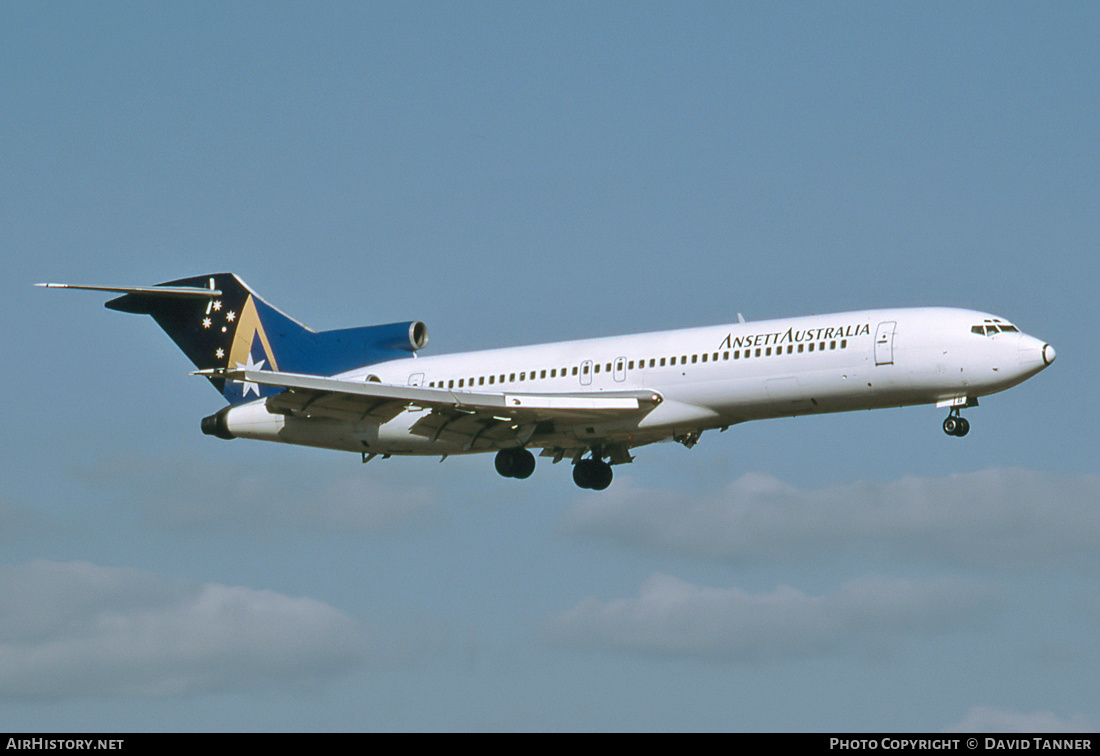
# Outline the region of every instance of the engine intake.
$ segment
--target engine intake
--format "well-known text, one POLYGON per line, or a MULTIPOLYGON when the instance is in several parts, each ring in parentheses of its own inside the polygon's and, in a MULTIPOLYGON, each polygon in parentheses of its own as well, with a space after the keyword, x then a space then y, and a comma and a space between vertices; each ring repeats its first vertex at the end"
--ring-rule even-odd
POLYGON ((410 324, 409 333, 410 346, 415 350, 423 349, 427 344, 429 339, 428 330, 426 324, 420 321, 415 321, 410 324))
POLYGON ((364 327, 355 330, 372 348, 384 350, 389 349, 414 352, 425 347, 428 342, 428 330, 426 324, 420 321, 411 321, 382 325, 364 327))

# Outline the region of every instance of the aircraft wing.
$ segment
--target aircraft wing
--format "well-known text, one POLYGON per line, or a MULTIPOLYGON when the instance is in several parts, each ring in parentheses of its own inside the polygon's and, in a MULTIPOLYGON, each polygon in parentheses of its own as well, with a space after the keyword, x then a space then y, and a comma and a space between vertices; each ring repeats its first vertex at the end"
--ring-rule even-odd
POLYGON ((388 422, 407 409, 423 409, 423 415, 410 427, 413 433, 429 438, 459 444, 466 450, 528 443, 536 432, 559 434, 567 433, 570 426, 600 424, 641 418, 664 400, 656 391, 557 393, 479 392, 385 384, 280 372, 239 369, 200 370, 195 374, 243 383, 246 393, 250 384, 279 387, 286 390, 265 400, 270 411, 291 416, 356 421, 388 422))

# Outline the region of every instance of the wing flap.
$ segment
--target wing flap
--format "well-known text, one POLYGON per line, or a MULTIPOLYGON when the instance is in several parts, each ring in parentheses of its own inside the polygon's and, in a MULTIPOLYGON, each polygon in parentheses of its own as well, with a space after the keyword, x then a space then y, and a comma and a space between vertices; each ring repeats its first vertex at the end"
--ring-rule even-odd
POLYGON ((357 381, 299 374, 241 369, 202 370, 195 374, 238 382, 279 387, 286 390, 266 400, 271 411, 289 415, 359 421, 389 422, 407 409, 429 410, 409 429, 417 435, 461 445, 467 450, 527 443, 540 428, 553 426, 558 433, 578 423, 604 422, 644 416, 663 400, 658 392, 642 391, 543 394, 504 392, 499 393, 471 392, 357 381))
POLYGON ((308 417, 320 416, 349 421, 363 421, 371 418, 380 423, 388 422, 401 413, 408 406, 401 400, 381 399, 370 402, 369 398, 356 395, 346 395, 330 392, 317 392, 306 390, 288 389, 269 398, 267 404, 270 411, 282 414, 308 417))

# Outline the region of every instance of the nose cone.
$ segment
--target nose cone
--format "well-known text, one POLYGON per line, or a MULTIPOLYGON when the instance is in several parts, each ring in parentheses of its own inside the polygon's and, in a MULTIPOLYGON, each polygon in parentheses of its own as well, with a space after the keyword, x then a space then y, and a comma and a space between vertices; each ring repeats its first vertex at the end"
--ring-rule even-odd
POLYGON ((1019 341, 1018 362, 1020 370, 1026 375, 1032 375, 1042 370, 1051 364, 1056 356, 1056 351, 1051 345, 1028 335, 1022 334, 1019 341))

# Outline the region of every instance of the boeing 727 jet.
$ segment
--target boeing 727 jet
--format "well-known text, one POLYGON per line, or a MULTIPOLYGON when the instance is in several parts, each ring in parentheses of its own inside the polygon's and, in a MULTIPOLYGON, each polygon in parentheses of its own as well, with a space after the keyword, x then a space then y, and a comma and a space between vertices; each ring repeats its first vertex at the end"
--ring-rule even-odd
POLYGON ((602 491, 612 482, 612 465, 633 462, 632 449, 668 439, 692 448, 704 431, 760 419, 927 404, 949 410, 942 427, 949 436, 966 436, 970 424, 961 411, 1040 372, 1056 359, 1053 346, 1024 333, 1006 319, 988 313, 952 308, 878 309, 724 325, 424 357, 417 354, 428 342, 427 327, 418 321, 321 332, 312 331, 268 304, 234 274, 212 274, 143 287, 37 284, 44 287, 100 290, 123 295, 106 302, 109 309, 152 316, 229 404, 201 421, 202 432, 223 439, 249 438, 360 453, 364 463, 378 456, 495 453, 495 468, 503 477, 528 478, 535 469, 534 450, 556 462, 570 460, 577 486, 602 491))

